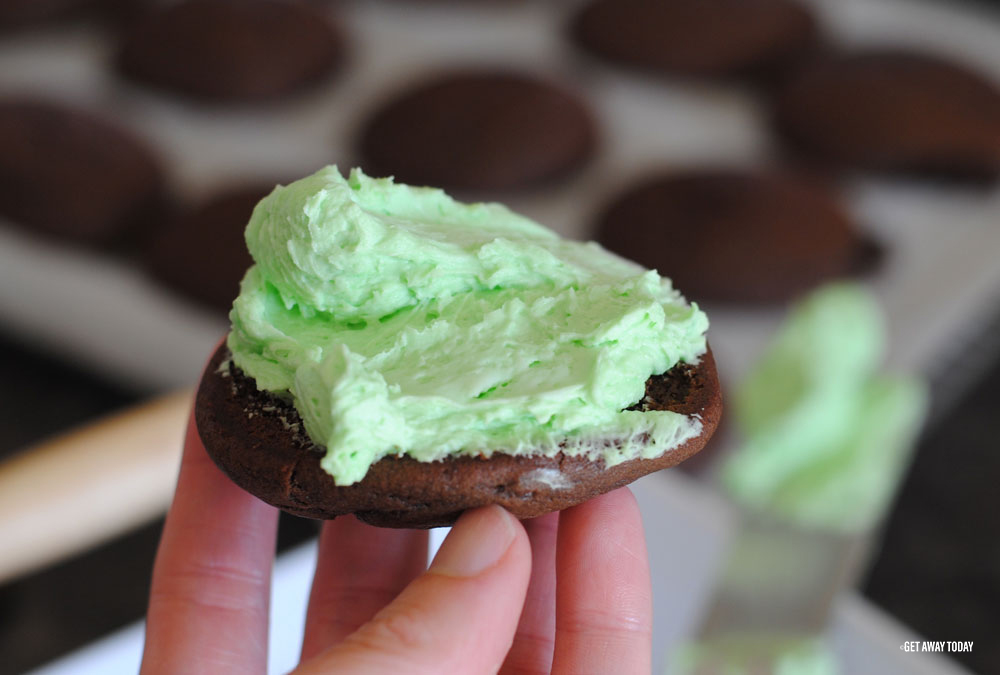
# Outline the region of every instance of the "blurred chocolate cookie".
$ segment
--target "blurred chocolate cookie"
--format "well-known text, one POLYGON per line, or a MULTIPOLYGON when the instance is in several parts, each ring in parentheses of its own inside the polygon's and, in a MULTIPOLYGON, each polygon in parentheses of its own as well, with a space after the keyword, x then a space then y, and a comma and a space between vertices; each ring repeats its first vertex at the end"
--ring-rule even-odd
POLYGON ((585 103, 570 91, 550 81, 520 72, 476 70, 441 75, 408 88, 377 109, 360 132, 361 164, 370 175, 393 175, 398 181, 418 185, 437 185, 447 189, 482 191, 526 187, 564 176, 581 167, 594 154, 597 138, 596 126, 585 103))
POLYGON ((157 213, 164 197, 164 176, 156 157, 142 141, 112 122, 85 111, 38 99, 0 98, 0 216, 34 231, 89 244, 103 244, 119 238, 157 213))
POLYGON ((920 174, 956 179, 991 180, 1000 173, 1000 88, 969 68, 935 56, 899 50, 880 50, 826 58, 804 67, 781 88, 774 106, 774 122, 778 132, 791 148, 807 157, 836 166, 902 174, 920 174))
POLYGON ((245 272, 253 263, 244 241, 244 231, 256 204, 273 189, 274 185, 255 184, 225 189, 208 198, 201 204, 178 217, 149 240, 143 257, 151 274, 174 290, 209 307, 228 313, 239 290, 239 284, 245 272))
POLYGON ((625 66, 677 76, 719 78, 750 76, 768 76, 814 45, 818 37, 817 23, 809 10, 794 0, 592 0, 584 5, 570 21, 570 36, 574 42, 589 52, 625 66))
POLYGON ((709 169, 659 174, 639 182, 614 199, 600 217, 596 237, 605 247, 670 277, 693 301, 742 302, 778 302, 787 300, 828 279, 853 273, 873 264, 879 248, 856 232, 852 223, 833 195, 820 183, 808 177, 780 171, 746 171, 734 169, 709 169))
POLYGON ((343 58, 346 46, 341 31, 331 23, 325 11, 309 3, 279 0, 184 0, 162 7, 135 21, 124 39, 117 56, 117 68, 121 73, 137 82, 174 93, 215 102, 247 102, 279 98, 316 84, 330 74, 343 58))
POLYGON ((110 0, 0 0, 0 32, 79 16, 88 10, 106 5, 110 0))

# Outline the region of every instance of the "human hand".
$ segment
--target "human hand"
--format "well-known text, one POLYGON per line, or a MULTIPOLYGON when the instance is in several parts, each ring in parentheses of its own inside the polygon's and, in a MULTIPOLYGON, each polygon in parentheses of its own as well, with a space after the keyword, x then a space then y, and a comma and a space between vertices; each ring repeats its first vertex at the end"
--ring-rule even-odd
MULTIPOLYGON (((308 608, 301 663, 294 673, 574 673, 649 673, 651 666, 651 595, 647 554, 637 505, 625 487, 566 510, 521 523, 499 506, 484 507, 466 512, 453 527, 429 569, 425 569, 427 537, 426 531, 381 529, 344 517, 324 524, 308 608)), ((188 427, 177 490, 165 525, 155 565, 147 621, 142 673, 264 673, 267 662, 268 605, 278 511, 235 486, 210 460, 191 421, 188 427)))

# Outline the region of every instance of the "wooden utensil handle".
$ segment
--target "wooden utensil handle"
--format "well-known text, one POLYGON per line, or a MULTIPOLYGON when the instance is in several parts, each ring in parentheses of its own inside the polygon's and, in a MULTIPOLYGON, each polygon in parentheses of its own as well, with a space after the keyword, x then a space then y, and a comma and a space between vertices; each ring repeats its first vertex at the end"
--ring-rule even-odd
POLYGON ((186 421, 194 392, 187 390, 170 394, 90 424, 33 447, 0 464, 0 582, 58 560, 149 521, 163 513, 168 506, 176 478, 186 421))

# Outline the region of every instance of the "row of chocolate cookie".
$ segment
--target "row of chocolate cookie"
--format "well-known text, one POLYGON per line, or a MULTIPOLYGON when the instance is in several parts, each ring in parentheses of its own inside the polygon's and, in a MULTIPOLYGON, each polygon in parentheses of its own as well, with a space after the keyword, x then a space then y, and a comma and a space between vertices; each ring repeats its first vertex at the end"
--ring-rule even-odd
MULTIPOLYGON (((994 179, 1000 171, 1000 89, 970 68, 937 56, 902 50, 839 51, 826 35, 818 18, 797 0, 661 0, 589 0, 574 11, 568 22, 568 35, 581 49, 621 66, 672 77, 764 81, 774 85, 772 120, 786 149, 822 166, 975 179, 994 179)), ((118 71, 133 81, 177 95, 215 102, 248 102, 279 98, 323 81, 344 62, 348 40, 328 8, 289 0, 183 0, 151 7, 124 32, 115 61, 118 71)), ((457 125, 462 115, 448 112, 455 97, 467 96, 477 113, 504 100, 502 91, 491 92, 491 82, 467 83, 457 85, 433 82, 410 94, 410 100, 393 102, 363 143, 365 163, 408 180, 458 188, 476 180, 474 171, 463 171, 460 160, 444 161, 433 153, 423 160, 378 139, 383 132, 401 136, 394 119, 414 113, 418 121, 428 126, 423 145, 441 139, 444 152, 465 149, 467 156, 490 152, 490 126, 457 125), (440 92, 445 98, 435 109, 433 98, 440 92)), ((31 12, 54 14, 103 1, 66 0, 52 3, 13 3, 6 24, 31 12)), ((513 174, 499 163, 482 172, 479 182, 487 188, 554 172, 545 165, 513 174)), ((566 114, 567 128, 581 135, 578 106, 564 101, 548 114, 566 114)), ((518 91, 507 107, 513 109, 530 94, 518 91)), ((578 160, 584 153, 577 143, 570 152, 578 160)), ((540 145, 545 150, 557 145, 555 137, 540 145)), ((507 83, 492 84, 501 91, 507 83)))
MULTIPOLYGON (((595 128, 585 105, 573 92, 528 75, 506 72, 456 74, 417 84, 391 101, 372 117, 361 137, 361 164, 374 174, 393 174, 408 182, 442 184, 454 189, 486 192, 549 179, 568 172, 585 161, 594 151, 595 128)), ((813 243, 813 247, 789 246, 787 234, 770 236, 750 224, 766 221, 757 217, 753 201, 732 209, 728 217, 715 220, 751 241, 774 241, 781 245, 763 247, 767 253, 745 257, 744 262, 756 282, 731 284, 736 290, 727 294, 716 289, 697 291, 695 297, 776 299, 792 293, 815 277, 842 274, 855 267, 858 251, 870 250, 847 226, 843 217, 827 218, 823 214, 839 211, 829 194, 812 203, 821 215, 810 219, 808 227, 792 218, 776 217, 771 226, 796 231, 813 243), (781 279, 781 270, 797 266, 801 271, 782 283, 767 282, 768 274, 781 279), (841 242, 831 248, 820 244, 830 237, 841 242), (773 261, 781 255, 788 261, 784 266, 773 261), (753 271, 755 263, 762 266, 759 273, 753 271)), ((706 230, 704 207, 693 205, 685 211, 676 210, 669 220, 659 217, 631 220, 628 228, 608 226, 620 208, 609 209, 601 229, 601 238, 610 247, 638 257, 651 266, 672 269, 669 259, 658 258, 653 254, 664 247, 646 247, 642 255, 635 255, 636 242, 678 237, 672 232, 697 233, 706 230)), ((202 290, 210 286, 184 271, 178 256, 152 255, 162 276, 202 290), (173 274, 167 270, 170 263, 180 267, 173 274)), ((706 183, 715 186, 715 195, 702 194, 704 204, 739 203, 733 181, 711 180, 706 183)), ((691 192, 693 183, 682 176, 668 178, 666 192, 691 192)), ((695 267, 701 273, 711 269, 719 276, 731 276, 738 267, 730 264, 695 267)), ((93 203, 103 192, 85 184, 79 194, 93 203)), ((26 208, 13 208, 12 218, 20 221, 45 214, 24 214, 26 208)), ((688 258, 695 256, 696 239, 712 240, 697 234, 685 248, 688 258)), ((138 171, 131 177, 155 182, 155 172, 138 171)), ((50 190, 45 206, 55 210, 60 203, 50 195, 63 193, 50 190)), ((48 217, 48 223, 72 224, 73 218, 64 214, 62 218, 48 217)), ((775 184, 770 178, 746 175, 743 180, 775 184)), ((231 267, 242 270, 245 252, 239 244, 240 260, 231 267)), ((213 4, 207 1, 173 5, 180 8, 213 4)), ((22 200, 29 208, 43 200, 38 196, 22 200)), ((31 197, 32 191, 19 187, 11 194, 31 197)), ((796 212, 796 207, 775 210, 778 217, 796 212)), ((107 224, 129 220, 127 215, 105 219, 107 224)), ((154 252, 169 250, 161 236, 154 252)), ((214 267, 222 265, 219 255, 208 254, 214 267)), ((783 180, 791 192, 796 182, 786 175, 783 180)), ((213 247, 190 246, 191 255, 213 247)), ((132 187, 131 197, 137 198, 145 191, 132 187)), ((95 232, 93 222, 77 231, 95 232)), ((219 291, 214 297, 231 296, 231 291, 219 291)), ((817 196, 815 188, 798 192, 817 196)), ((222 287, 236 288, 234 279, 222 287)), ((237 235, 226 239, 241 244, 237 235)), ((196 241, 186 234, 180 241, 196 241)), ((40 184, 52 187, 52 178, 40 184)), ((72 185, 64 194, 74 195, 72 185)), ((684 285, 697 290, 698 283, 684 285)), ((69 153, 77 158, 87 154, 69 153)), ((706 191, 704 182, 698 192, 706 191)))
MULTIPOLYGON (((95 115, 47 102, 16 100, 0 102, 0 214, 39 232, 94 245, 112 245, 130 239, 153 274, 185 294, 222 310, 227 308, 250 261, 241 234, 254 205, 273 187, 265 184, 227 188, 192 209, 170 209, 164 174, 153 152, 131 133, 95 115)), ((695 298, 744 301, 781 300, 827 278, 849 273, 871 259, 870 250, 828 188, 793 172, 710 171, 680 171, 653 178, 615 198, 600 217, 596 236, 608 247, 653 268, 668 269, 695 298)))
POLYGON ((853 169, 953 179, 994 180, 1000 172, 1000 88, 969 66, 913 49, 871 48, 855 51, 840 49, 826 33, 817 17, 797 0, 712 0, 708 2, 623 0, 590 0, 572 18, 570 31, 575 42, 591 53, 620 66, 671 77, 750 81, 769 85, 772 125, 789 153, 827 169, 853 169))

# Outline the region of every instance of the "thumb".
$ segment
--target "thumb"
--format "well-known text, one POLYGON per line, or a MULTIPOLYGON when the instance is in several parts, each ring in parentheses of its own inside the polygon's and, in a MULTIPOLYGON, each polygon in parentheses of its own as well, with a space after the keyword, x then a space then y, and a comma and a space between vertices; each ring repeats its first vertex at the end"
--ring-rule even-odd
POLYGON ((495 673, 499 669, 512 642, 526 593, 531 568, 529 543, 523 526, 512 516, 498 505, 468 511, 460 517, 427 571, 408 585, 396 599, 342 643, 328 649, 302 665, 297 673, 326 672, 365 673, 495 673))

